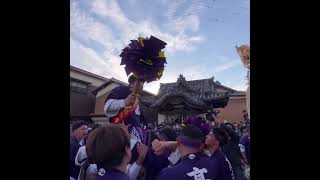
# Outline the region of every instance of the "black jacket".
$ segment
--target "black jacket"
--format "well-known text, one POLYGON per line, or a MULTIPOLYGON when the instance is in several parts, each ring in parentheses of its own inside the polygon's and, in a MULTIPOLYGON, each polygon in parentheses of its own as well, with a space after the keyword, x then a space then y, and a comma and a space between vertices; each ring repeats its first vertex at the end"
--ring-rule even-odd
POLYGON ((229 136, 229 142, 221 147, 222 152, 224 153, 230 162, 233 168, 234 167, 241 166, 241 154, 239 146, 239 142, 240 138, 234 130, 228 126, 222 125, 221 129, 222 128, 226 130, 229 136))

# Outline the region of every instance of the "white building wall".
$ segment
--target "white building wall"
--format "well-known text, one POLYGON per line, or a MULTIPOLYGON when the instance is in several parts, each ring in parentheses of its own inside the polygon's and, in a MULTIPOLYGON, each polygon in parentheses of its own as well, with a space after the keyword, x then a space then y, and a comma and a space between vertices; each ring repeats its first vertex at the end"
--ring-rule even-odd
POLYGON ((107 117, 93 117, 95 118, 91 118, 94 122, 95 123, 103 125, 109 123, 109 118, 107 117))

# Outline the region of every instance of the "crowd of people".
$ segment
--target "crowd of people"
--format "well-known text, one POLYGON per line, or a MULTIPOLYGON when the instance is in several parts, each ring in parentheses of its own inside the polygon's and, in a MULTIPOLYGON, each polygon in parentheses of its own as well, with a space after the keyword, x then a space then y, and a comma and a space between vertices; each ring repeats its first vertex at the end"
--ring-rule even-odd
POLYGON ((106 116, 110 118, 110 122, 103 125, 95 124, 88 124, 84 121, 79 120, 73 123, 70 141, 70 180, 104 180, 108 179, 117 180, 154 180, 187 179, 204 180, 208 179, 215 180, 250 180, 250 124, 247 118, 243 123, 235 124, 223 122, 219 123, 214 119, 208 122, 206 119, 193 116, 188 117, 184 122, 168 125, 163 123, 161 126, 151 127, 143 124, 142 117, 139 110, 139 106, 135 106, 131 114, 127 115, 121 115, 123 109, 130 107, 140 99, 132 95, 132 87, 135 81, 134 77, 129 77, 129 86, 120 86, 114 89, 106 99, 104 108, 106 116))

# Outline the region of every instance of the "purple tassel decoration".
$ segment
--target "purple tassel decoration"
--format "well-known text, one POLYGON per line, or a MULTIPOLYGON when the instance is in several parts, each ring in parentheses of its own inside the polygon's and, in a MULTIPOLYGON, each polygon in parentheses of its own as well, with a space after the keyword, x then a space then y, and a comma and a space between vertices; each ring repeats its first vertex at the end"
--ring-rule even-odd
POLYGON ((149 82, 160 79, 163 73, 164 67, 165 62, 166 64, 166 59, 163 51, 160 51, 165 47, 167 43, 153 36, 149 38, 145 38, 139 37, 138 40, 131 40, 131 42, 126 48, 125 47, 120 55, 121 59, 120 65, 125 65, 125 70, 127 75, 133 73, 140 81, 149 83, 149 82))
POLYGON ((193 125, 197 127, 201 130, 204 135, 210 134, 209 133, 211 129, 211 125, 205 121, 198 117, 188 117, 184 122, 185 125, 193 125))

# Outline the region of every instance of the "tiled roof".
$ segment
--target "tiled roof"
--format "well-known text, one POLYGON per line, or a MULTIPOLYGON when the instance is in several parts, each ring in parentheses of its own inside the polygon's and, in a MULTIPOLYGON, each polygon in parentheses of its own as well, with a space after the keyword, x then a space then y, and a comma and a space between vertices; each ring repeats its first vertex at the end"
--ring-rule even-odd
POLYGON ((230 88, 225 92, 217 92, 215 91, 217 87, 222 86, 215 83, 212 78, 206 79, 187 81, 181 74, 175 83, 169 83, 161 84, 158 94, 155 97, 143 100, 145 103, 150 105, 150 107, 157 107, 161 105, 165 101, 171 97, 181 96, 185 99, 190 103, 194 105, 200 106, 205 106, 209 103, 213 103, 220 98, 220 101, 228 99, 230 93, 233 93, 234 90, 230 88))

